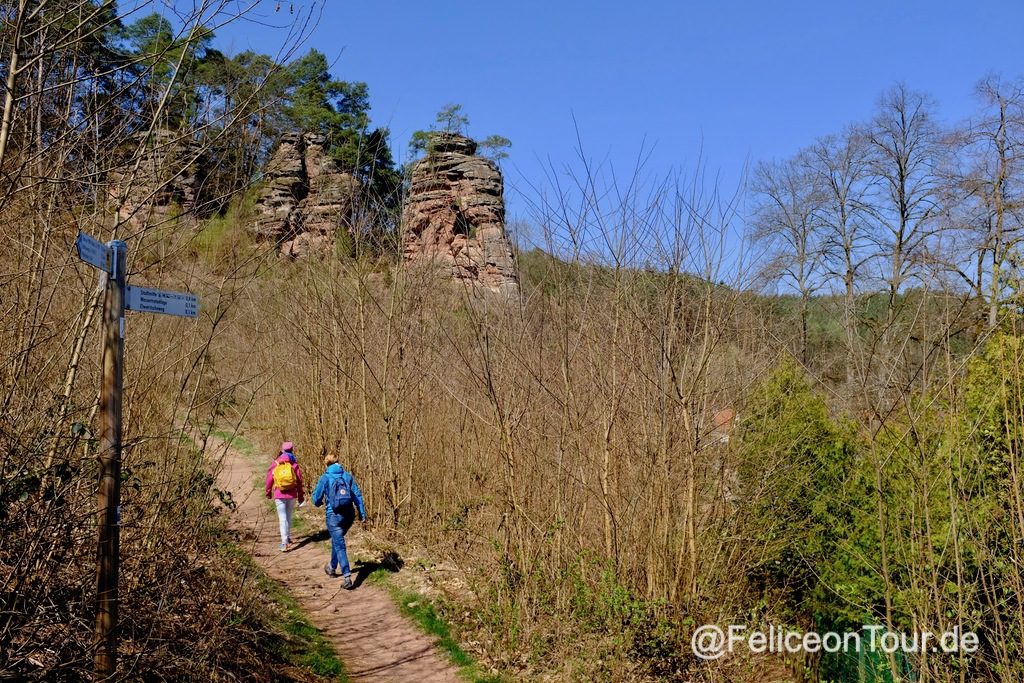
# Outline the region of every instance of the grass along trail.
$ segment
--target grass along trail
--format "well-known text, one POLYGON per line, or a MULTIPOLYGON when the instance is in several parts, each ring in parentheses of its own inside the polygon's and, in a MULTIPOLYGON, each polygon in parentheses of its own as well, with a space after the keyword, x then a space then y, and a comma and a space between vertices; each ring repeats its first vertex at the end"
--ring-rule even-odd
POLYGON ((342 589, 340 579, 327 577, 323 568, 330 554, 319 541, 326 537, 325 533, 298 533, 293 528, 294 548, 286 553, 280 552, 278 524, 275 512, 266 503, 261 484, 256 488, 257 478, 261 483, 264 474, 251 459, 222 439, 211 436, 211 445, 223 446, 225 454, 219 476, 219 487, 230 492, 238 507, 232 514, 232 525, 246 533, 245 544, 253 559, 270 577, 284 585, 310 620, 336 648, 350 680, 382 682, 392 681, 457 682, 456 670, 435 648, 432 638, 421 632, 402 616, 388 594, 375 586, 364 582, 365 573, 352 573, 357 589, 350 591, 342 589))

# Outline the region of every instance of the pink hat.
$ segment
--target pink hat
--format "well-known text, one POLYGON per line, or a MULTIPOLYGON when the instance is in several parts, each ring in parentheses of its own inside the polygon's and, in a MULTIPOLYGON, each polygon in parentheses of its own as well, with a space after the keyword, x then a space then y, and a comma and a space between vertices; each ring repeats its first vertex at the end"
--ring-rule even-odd
POLYGON ((288 452, 292 451, 294 446, 292 442, 286 441, 281 444, 281 452, 288 452))

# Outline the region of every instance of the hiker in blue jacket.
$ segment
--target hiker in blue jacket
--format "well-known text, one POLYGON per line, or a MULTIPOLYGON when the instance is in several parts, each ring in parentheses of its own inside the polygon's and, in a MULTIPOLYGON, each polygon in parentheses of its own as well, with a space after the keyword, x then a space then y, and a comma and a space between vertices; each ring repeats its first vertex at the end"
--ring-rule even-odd
POLYGON ((343 588, 351 590, 353 587, 344 536, 355 521, 357 508, 360 521, 367 519, 363 497, 352 475, 341 466, 336 455, 330 454, 323 459, 327 470, 318 480, 313 495, 313 504, 318 507, 326 503, 326 524, 331 537, 332 550, 330 562, 323 568, 330 577, 344 576, 343 588))

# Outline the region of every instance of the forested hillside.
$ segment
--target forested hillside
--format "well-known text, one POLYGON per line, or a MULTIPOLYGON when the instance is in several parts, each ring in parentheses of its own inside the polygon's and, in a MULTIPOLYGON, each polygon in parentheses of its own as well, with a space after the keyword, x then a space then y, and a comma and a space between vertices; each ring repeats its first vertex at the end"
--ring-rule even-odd
POLYGON ((873 114, 780 159, 756 163, 742 189, 717 187, 704 167, 627 178, 585 161, 523 200, 530 210, 516 225, 519 287, 514 297, 495 296, 401 264, 402 200, 410 182, 390 151, 405 146, 370 121, 368 84, 339 80, 322 54, 300 47, 313 23, 299 13, 278 54, 223 54, 216 48, 218 28, 238 19, 235 3, 202 4, 190 13, 155 4, 122 16, 119 2, 24 0, 4 8, 0 72, 6 84, 0 138, 0 369, 3 379, 0 434, 0 678, 76 681, 91 675, 95 582, 101 288, 71 247, 79 231, 128 243, 130 281, 200 294, 197 321, 133 314, 127 317, 121 531, 121 659, 117 677, 132 680, 318 680, 306 669, 267 666, 283 654, 263 593, 222 514, 235 504, 215 483, 220 462, 200 435, 242 429, 270 454, 282 439, 295 441, 303 470, 319 473, 321 456, 332 451, 358 476, 378 534, 398 553, 414 547, 453 576, 436 608, 488 666, 507 680, 840 681, 1021 681, 1024 634, 1024 400, 1020 243, 1024 206, 1024 90, 1019 82, 989 76, 978 84, 978 113, 968 122, 946 122, 929 96, 901 83, 880 95, 873 114), (357 180, 371 220, 346 234, 352 248, 291 260, 252 232, 265 165, 283 133, 322 134, 329 156, 357 180), (844 632, 875 624, 897 632, 967 630, 979 635, 978 652, 762 655, 742 651, 711 661, 694 656, 690 637, 702 623, 844 632))

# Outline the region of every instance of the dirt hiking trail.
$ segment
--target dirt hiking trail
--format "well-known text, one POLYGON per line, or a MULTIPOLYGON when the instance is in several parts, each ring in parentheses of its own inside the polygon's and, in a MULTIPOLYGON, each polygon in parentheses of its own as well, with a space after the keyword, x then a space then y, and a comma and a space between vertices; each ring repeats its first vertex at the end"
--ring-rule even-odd
MULTIPOLYGON (((358 583, 355 590, 347 591, 341 588, 341 579, 328 577, 322 568, 329 560, 329 551, 306 533, 293 532, 294 548, 283 554, 279 549, 280 541, 276 514, 267 504, 261 484, 259 489, 254 488, 254 482, 263 475, 249 458, 221 441, 214 445, 226 447, 218 485, 231 493, 238 507, 230 516, 235 528, 248 533, 244 544, 256 562, 269 576, 285 585, 311 621, 335 647, 351 681, 398 682, 458 682, 455 669, 434 647, 433 640, 403 618, 389 596, 378 588, 361 582, 353 565, 353 578, 358 583)), ((314 534, 324 528, 321 514, 319 525, 310 533, 314 534)), ((315 475, 309 483, 311 487, 316 480, 315 475)))

